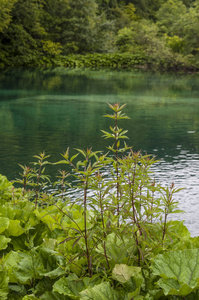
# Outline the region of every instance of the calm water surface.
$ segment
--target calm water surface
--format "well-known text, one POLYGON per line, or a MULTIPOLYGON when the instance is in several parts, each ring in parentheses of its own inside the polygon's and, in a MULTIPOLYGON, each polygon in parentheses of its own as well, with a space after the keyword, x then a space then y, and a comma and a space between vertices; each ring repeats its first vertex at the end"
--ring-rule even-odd
POLYGON ((26 164, 33 160, 32 156, 44 150, 51 155, 51 161, 55 161, 61 158, 60 153, 64 152, 69 145, 71 149, 91 147, 95 150, 103 150, 108 143, 101 138, 100 129, 107 130, 110 123, 110 119, 106 119, 101 116, 109 111, 107 103, 127 103, 126 112, 131 118, 121 124, 123 128, 128 129, 129 143, 134 149, 156 155, 161 161, 153 167, 157 180, 161 181, 163 185, 168 185, 175 181, 175 187, 186 187, 186 189, 176 194, 176 198, 179 202, 179 207, 187 213, 173 217, 184 221, 193 235, 199 235, 199 86, 199 75, 156 75, 148 73, 136 72, 66 70, 62 68, 55 69, 31 70, 1 70, 0 75, 0 173, 6 175, 10 180, 18 176, 20 169, 17 163, 26 164))

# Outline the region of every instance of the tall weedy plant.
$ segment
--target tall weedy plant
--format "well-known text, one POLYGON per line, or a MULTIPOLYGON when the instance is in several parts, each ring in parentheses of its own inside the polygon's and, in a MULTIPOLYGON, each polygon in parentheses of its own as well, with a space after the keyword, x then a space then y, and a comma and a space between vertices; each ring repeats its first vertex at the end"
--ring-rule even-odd
POLYGON ((127 139, 129 138, 125 135, 128 131, 118 127, 118 122, 123 119, 129 119, 129 117, 125 115, 122 111, 125 106, 125 105, 120 106, 118 103, 113 105, 109 104, 108 104, 111 109, 112 109, 113 113, 111 114, 106 114, 105 117, 109 118, 113 120, 114 120, 114 127, 110 126, 110 132, 109 132, 102 130, 100 130, 104 133, 103 137, 106 139, 113 139, 114 141, 113 145, 108 147, 108 148, 113 154, 114 160, 112 160, 112 164, 115 170, 116 176, 116 200, 117 222, 118 227, 120 223, 120 221, 119 223, 120 215, 120 206, 121 190, 120 183, 119 168, 119 164, 118 160, 119 158, 129 147, 124 142, 124 148, 120 148, 121 140, 122 139, 127 139))
POLYGON ((152 181, 148 172, 150 166, 155 162, 154 158, 148 155, 143 156, 140 152, 134 152, 132 147, 127 146, 126 141, 122 146, 120 141, 129 138, 125 135, 129 130, 124 130, 118 126, 119 121, 123 119, 130 119, 123 112, 124 105, 120 106, 118 103, 113 105, 109 104, 109 106, 112 110, 114 114, 107 114, 104 116, 114 120, 114 127, 110 126, 110 132, 102 130, 104 134, 103 137, 107 139, 113 139, 114 141, 113 145, 107 148, 113 153, 113 157, 108 159, 112 165, 112 167, 113 183, 115 183, 115 191, 112 192, 112 202, 116 207, 112 207, 112 211, 115 209, 117 217, 117 228, 118 230, 122 223, 123 230, 126 223, 126 228, 131 229, 131 233, 135 240, 138 252, 138 264, 140 266, 141 256, 144 260, 144 256, 141 249, 142 249, 141 242, 146 234, 146 230, 144 230, 145 220, 145 213, 151 214, 151 219, 153 213, 148 210, 155 204, 151 202, 151 191, 152 181))
MULTIPOLYGON (((58 182, 58 192, 53 194, 54 206, 41 215, 41 220, 50 224, 52 230, 59 230, 63 233, 58 237, 57 250, 65 257, 72 271, 78 269, 77 274, 83 276, 88 275, 91 279, 96 273, 108 279, 116 263, 140 266, 146 266, 155 248, 157 252, 170 245, 170 229, 168 219, 169 214, 175 212, 177 203, 173 200, 173 194, 178 191, 172 186, 168 188, 163 187, 152 178, 150 168, 156 161, 154 157, 146 154, 142 155, 140 151, 133 151, 133 148, 128 146, 125 141, 127 131, 119 127, 120 120, 129 119, 123 112, 125 105, 121 105, 117 104, 108 104, 113 113, 104 115, 113 121, 113 125, 109 127, 109 131, 102 130, 104 139, 113 139, 113 144, 107 147, 109 151, 106 155, 99 151, 93 151, 91 147, 85 150, 76 149, 77 153, 70 158, 69 147, 63 155, 62 159, 54 164, 66 166, 59 170, 58 182), (69 198, 70 191, 76 194, 76 199, 69 198), (67 182, 68 178, 72 178, 71 184, 67 182), (65 193, 69 186, 69 192, 65 193)), ((35 208, 42 195, 39 192, 43 186, 44 181, 49 179, 44 172, 48 157, 44 152, 37 156, 36 168, 31 171, 24 166, 21 182, 25 190, 27 183, 31 184, 34 191, 35 208), (30 183, 34 178, 34 184, 30 183)))
MULTIPOLYGON (((93 230, 94 224, 92 226, 88 225, 89 220, 88 213, 88 193, 89 189, 93 186, 93 182, 95 178, 94 174, 98 173, 101 166, 101 161, 98 156, 98 151, 94 152, 90 149, 85 150, 77 149, 77 153, 69 159, 69 147, 66 152, 62 155, 64 159, 56 164, 65 164, 69 165, 72 169, 73 175, 77 182, 78 182, 76 187, 78 190, 83 192, 81 199, 77 198, 75 202, 80 202, 83 206, 83 228, 79 227, 73 231, 78 232, 79 236, 77 238, 76 243, 80 242, 82 238, 84 241, 84 254, 87 260, 87 266, 89 275, 91 278, 93 274, 92 259, 93 246, 95 246, 95 231, 93 230), (81 155, 83 159, 78 161, 75 164, 74 160, 80 155, 81 155)), ((73 218, 72 220, 73 222, 77 224, 73 218)), ((65 215, 69 216, 68 214, 64 213, 65 215)), ((89 204, 92 205, 92 203, 89 204)))

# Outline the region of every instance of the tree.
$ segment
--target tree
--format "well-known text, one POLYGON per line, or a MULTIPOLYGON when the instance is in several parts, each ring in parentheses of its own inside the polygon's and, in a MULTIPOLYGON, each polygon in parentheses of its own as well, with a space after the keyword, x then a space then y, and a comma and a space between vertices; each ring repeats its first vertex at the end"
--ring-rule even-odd
POLYGON ((11 21, 12 18, 11 13, 14 3, 18 0, 1 0, 0 3, 0 33, 2 33, 4 29, 6 29, 11 21))
POLYGON ((157 1, 151 0, 126 0, 124 1, 126 5, 131 4, 135 5, 136 13, 140 18, 155 19, 155 16, 156 12, 161 6, 165 1, 166 0, 155 0, 157 1))
POLYGON ((55 42, 62 42, 62 38, 61 36, 65 26, 65 21, 66 23, 68 18, 69 4, 69 0, 45 0, 43 6, 43 14, 42 23, 45 28, 46 31, 49 38, 50 39, 55 42))
POLYGON ((191 54, 195 55, 199 53, 199 2, 198 0, 194 2, 194 5, 188 8, 181 0, 169 0, 164 4, 163 4, 157 14, 157 20, 158 18, 157 24, 160 29, 160 32, 166 34, 167 43, 172 50, 183 53, 185 55, 191 54))
POLYGON ((171 36, 174 35, 181 35, 182 27, 180 26, 181 22, 181 17, 187 12, 187 8, 183 3, 181 0, 169 0, 163 4, 158 11, 156 15, 157 19, 157 24, 160 29, 160 33, 165 33, 171 36))
POLYGON ((182 16, 181 17, 181 23, 184 41, 184 50, 185 54, 188 54, 199 55, 199 1, 196 1, 193 7, 190 7, 186 14, 182 16))
POLYGON ((19 0, 12 6, 12 20, 9 25, 4 32, 1 41, 3 45, 2 47, 5 51, 12 61, 15 60, 17 64, 27 64, 32 61, 36 60, 36 58, 39 54, 39 51, 42 47, 41 39, 45 38, 45 30, 42 26, 40 22, 42 11, 42 6, 41 1, 37 0, 19 0))
POLYGON ((70 0, 64 3, 68 4, 64 7, 65 15, 59 13, 58 17, 60 18, 60 22, 57 28, 59 32, 59 37, 58 41, 62 44, 63 48, 63 54, 76 53, 83 53, 87 52, 92 51, 94 40, 95 24, 96 18, 97 6, 95 0, 70 0))
POLYGON ((132 22, 131 28, 125 28, 119 31, 117 39, 116 44, 121 52, 126 52, 133 53, 139 55, 148 56, 148 62, 153 65, 154 64, 160 67, 165 68, 172 68, 176 65, 180 65, 184 63, 183 58, 180 54, 174 54, 170 46, 169 48, 166 42, 167 42, 164 36, 160 37, 158 32, 158 28, 156 24, 148 20, 143 19, 141 20, 132 22))
POLYGON ((17 0, 12 7, 12 11, 10 13, 12 17, 8 27, 5 28, 3 33, 1 37, 1 44, 0 61, 8 65, 13 65, 46 64, 47 61, 53 57, 61 53, 60 46, 58 43, 54 43, 50 40, 48 36, 45 28, 42 23, 42 19, 44 18, 44 11, 43 6, 44 2, 39 0, 17 0))

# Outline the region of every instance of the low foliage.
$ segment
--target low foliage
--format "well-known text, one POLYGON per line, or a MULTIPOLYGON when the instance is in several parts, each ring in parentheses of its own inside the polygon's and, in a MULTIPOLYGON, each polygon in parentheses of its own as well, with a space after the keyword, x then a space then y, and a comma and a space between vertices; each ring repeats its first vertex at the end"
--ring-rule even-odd
POLYGON ((136 55, 126 53, 122 54, 120 53, 118 53, 113 54, 96 54, 78 55, 74 55, 68 56, 63 59, 64 66, 72 68, 74 67, 78 67, 95 68, 127 68, 139 66, 145 66, 147 63, 147 57, 143 54, 134 54, 136 55))
POLYGON ((174 196, 177 191, 173 184, 169 187, 163 187, 153 179, 150 167, 156 162, 154 157, 136 152, 125 143, 127 131, 118 126, 119 121, 128 118, 123 112, 124 106, 114 105, 109 105, 113 113, 104 115, 114 121, 109 131, 102 131, 104 138, 113 140, 113 144, 108 147, 108 153, 104 153, 90 149, 83 150, 77 149, 77 153, 70 158, 69 148, 62 155, 62 159, 55 163, 50 163, 48 155, 41 153, 35 157, 36 161, 30 166, 21 166, 22 172, 15 183, 9 182, 5 176, 0 175, 0 201, 1 205, 0 226, 0 250, 1 254, 0 271, 0 298, 4 300, 54 300, 77 299, 85 300, 92 299, 101 300, 106 299, 117 300, 143 299, 147 300, 158 299, 198 299, 198 290, 199 272, 197 267, 199 242, 198 237, 191 238, 189 232, 182 222, 176 221, 168 221, 168 215, 179 212, 174 196), (47 188, 50 179, 45 173, 49 164, 56 166, 63 166, 52 189, 47 188), (15 188, 16 183, 21 184, 22 188, 15 188), (76 198, 71 196, 74 190, 76 198))

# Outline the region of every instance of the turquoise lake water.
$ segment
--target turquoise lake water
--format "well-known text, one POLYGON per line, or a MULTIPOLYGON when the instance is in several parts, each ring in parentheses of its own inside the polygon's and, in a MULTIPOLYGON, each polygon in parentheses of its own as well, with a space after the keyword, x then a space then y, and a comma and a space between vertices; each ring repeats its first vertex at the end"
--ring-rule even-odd
MULTIPOLYGON (((199 235, 199 85, 199 75, 152 74, 147 72, 111 71, 67 70, 63 68, 54 69, 6 69, 0 71, 0 173, 6 175, 10 180, 16 178, 20 169, 18 163, 26 165, 33 160, 33 156, 44 150, 50 155, 53 162, 61 158, 60 154, 69 146, 72 153, 74 148, 86 148, 92 146, 93 150, 104 150, 108 143, 102 139, 101 129, 107 130, 111 124, 109 119, 103 118, 104 114, 110 112, 107 103, 127 103, 125 112, 132 119, 121 122, 121 127, 128 130, 128 144, 133 146, 133 150, 140 150, 144 153, 153 154, 161 161, 152 168, 156 177, 164 186, 174 182, 176 187, 186 187, 186 189, 175 195, 180 207, 187 213, 173 217, 184 221, 193 235, 199 235)), ((52 177, 55 171, 51 169, 52 177)))

